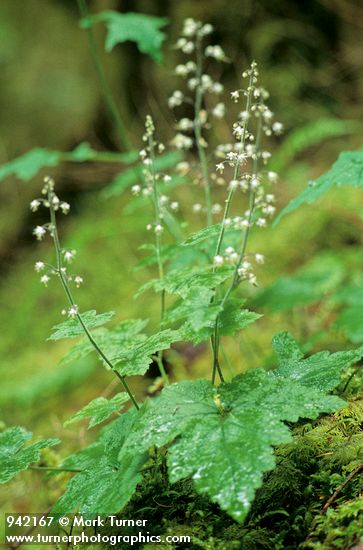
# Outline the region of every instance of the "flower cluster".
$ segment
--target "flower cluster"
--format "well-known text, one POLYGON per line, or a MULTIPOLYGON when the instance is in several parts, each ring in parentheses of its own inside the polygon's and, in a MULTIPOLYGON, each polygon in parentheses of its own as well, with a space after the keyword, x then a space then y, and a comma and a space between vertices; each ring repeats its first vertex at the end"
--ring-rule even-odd
POLYGON ((155 128, 154 123, 150 115, 147 115, 145 125, 145 132, 143 136, 144 147, 139 153, 143 166, 143 184, 136 184, 132 186, 131 191, 133 195, 140 195, 151 198, 154 204, 155 212, 155 220, 147 225, 147 230, 154 230, 156 235, 160 235, 164 230, 164 218, 167 212, 172 213, 177 211, 179 207, 179 202, 171 200, 167 194, 160 192, 160 183, 165 187, 173 180, 170 175, 163 173, 157 172, 157 155, 165 151, 165 145, 155 140, 155 128))
MULTIPOLYGON (((217 267, 234 258, 239 279, 248 279, 252 284, 256 284, 256 278, 252 271, 252 263, 246 259, 244 255, 249 229, 254 226, 262 228, 266 227, 269 219, 275 214, 275 197, 271 187, 279 180, 277 174, 265 168, 272 154, 263 147, 263 138, 282 133, 283 128, 281 123, 274 120, 274 115, 266 104, 269 95, 267 91, 258 85, 258 71, 256 62, 252 62, 250 68, 242 74, 243 78, 249 79, 245 89, 236 90, 231 93, 231 99, 237 103, 244 97, 246 102, 244 108, 238 115, 238 119, 233 125, 232 132, 235 140, 233 144, 224 144, 217 147, 216 154, 218 160, 212 179, 227 187, 228 192, 222 225, 221 235, 214 259, 214 263, 217 267), (221 254, 224 231, 229 227, 243 230, 242 249, 239 254, 230 253, 221 254), (246 210, 236 217, 230 215, 233 196, 237 192, 248 196, 246 210)), ((256 262, 260 263, 261 255, 256 253, 256 262)))
MULTIPOLYGON (((30 204, 31 211, 36 212, 42 206, 49 210, 50 216, 50 222, 35 227, 33 233, 37 240, 41 240, 49 233, 55 245, 57 257, 57 267, 42 261, 37 261, 34 267, 36 272, 41 274, 40 280, 46 287, 53 276, 60 278, 63 284, 69 288, 68 284, 73 283, 78 289, 83 282, 83 278, 79 275, 69 274, 67 268, 64 264, 70 264, 74 259, 77 252, 73 249, 65 249, 60 247, 56 221, 56 212, 59 211, 67 215, 71 207, 68 203, 59 199, 54 190, 55 185, 53 178, 47 177, 44 180, 44 185, 42 189, 42 197, 33 200, 30 204)), ((70 318, 78 316, 78 306, 72 302, 71 307, 66 310, 62 310, 62 314, 67 314, 70 318)))

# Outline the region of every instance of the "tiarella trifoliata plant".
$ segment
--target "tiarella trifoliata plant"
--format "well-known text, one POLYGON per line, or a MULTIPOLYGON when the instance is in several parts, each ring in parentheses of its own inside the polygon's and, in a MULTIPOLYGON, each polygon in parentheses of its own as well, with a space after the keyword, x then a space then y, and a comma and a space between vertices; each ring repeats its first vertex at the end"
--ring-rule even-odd
MULTIPOLYGON (((149 320, 140 319, 124 321, 109 329, 102 326, 111 320, 113 313, 83 312, 73 297, 73 288, 82 285, 83 278, 68 271, 76 251, 61 248, 56 219, 58 213, 68 213, 70 205, 58 198, 52 178, 46 178, 41 198, 31 201, 31 211, 43 206, 49 210, 49 222, 33 230, 38 241, 49 235, 55 244, 55 266, 39 261, 34 266, 46 286, 54 278, 61 282, 68 304, 62 312, 68 318, 55 327, 51 339, 80 338, 63 359, 63 364, 96 352, 103 365, 116 375, 124 391, 110 399, 96 398, 69 419, 66 424, 88 418, 90 428, 119 412, 126 401, 131 400, 132 406, 103 429, 95 443, 65 459, 57 470, 75 473, 53 510, 60 513, 111 514, 121 512, 141 482, 145 463, 156 458, 148 453, 155 446, 166 461, 170 483, 192 477, 197 492, 205 494, 240 523, 245 519, 264 473, 275 466, 273 447, 288 442, 291 436, 286 422, 296 422, 299 418, 314 419, 322 412, 332 412, 345 402, 329 392, 338 386, 341 370, 361 360, 363 348, 335 353, 321 352, 306 358, 290 334, 283 332, 273 338, 277 367, 273 370, 253 369, 227 380, 224 363, 221 358, 222 337, 234 335, 261 316, 243 308, 243 284, 257 285, 256 266, 264 263, 264 255, 248 248, 251 231, 264 230, 275 211, 274 187, 278 175, 269 169, 270 153, 266 150, 265 139, 283 131, 267 104, 268 92, 260 86, 256 61, 242 74, 244 87, 231 92, 229 100, 241 109, 231 131, 231 143, 218 146, 213 153, 208 148, 207 131, 212 132, 211 119, 223 117, 227 110, 219 96, 209 112, 205 103, 206 94, 222 94, 223 87, 205 72, 205 60, 228 61, 220 46, 206 44, 206 39, 213 31, 211 26, 188 19, 176 47, 191 58, 176 67, 176 74, 186 78, 188 91, 175 91, 169 101, 169 106, 176 109, 186 103, 192 114, 179 120, 172 145, 188 150, 190 158, 177 167, 189 182, 201 183, 205 190, 205 205, 195 204, 194 210, 205 214, 206 226, 185 238, 181 238, 180 223, 175 217, 180 205, 171 195, 173 176, 158 169, 158 157, 166 147, 157 141, 154 121, 147 115, 141 157, 143 179, 132 186, 131 193, 149 202, 150 219, 147 226, 151 253, 142 263, 157 268, 157 277, 146 283, 138 293, 153 290, 160 294, 160 316, 151 324, 158 329, 152 335, 144 332, 149 320), (193 345, 211 341, 210 380, 190 380, 171 384, 164 365, 174 363, 167 350, 176 342, 188 342, 193 345), (154 360, 160 369, 159 395, 138 404, 129 385, 128 376, 145 374, 154 360), (223 194, 225 203, 222 209, 211 197, 223 194), (191 160, 193 153, 199 159, 197 164, 191 160)), ((47 439, 22 450, 30 434, 19 428, 12 428, 0 436, 0 442, 8 450, 0 456, 3 472, 0 481, 4 482, 39 459, 40 449, 57 442, 47 439)))

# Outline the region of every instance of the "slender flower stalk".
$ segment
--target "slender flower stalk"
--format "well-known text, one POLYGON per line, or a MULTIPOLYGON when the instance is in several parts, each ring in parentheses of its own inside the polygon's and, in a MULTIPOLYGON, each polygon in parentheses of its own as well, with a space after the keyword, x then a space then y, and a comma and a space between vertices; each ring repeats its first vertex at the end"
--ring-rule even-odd
MULTIPOLYGON (((262 183, 265 178, 268 183, 274 183, 277 178, 276 173, 261 171, 261 163, 265 164, 270 157, 270 153, 262 149, 262 134, 269 136, 273 133, 279 134, 283 128, 280 122, 273 122, 273 114, 264 103, 269 94, 262 88, 257 86, 258 76, 257 64, 253 62, 249 70, 244 72, 243 77, 249 77, 249 83, 246 90, 237 90, 231 93, 232 99, 237 103, 242 92, 246 97, 246 109, 239 114, 239 121, 234 124, 233 131, 237 141, 233 147, 229 145, 220 148, 221 153, 225 155, 225 159, 217 165, 217 170, 223 174, 226 165, 233 167, 233 178, 230 182, 221 229, 218 237, 214 259, 214 271, 228 261, 234 265, 232 279, 223 296, 220 300, 221 311, 222 313, 231 294, 244 279, 256 286, 256 277, 252 271, 252 265, 246 254, 249 235, 252 226, 263 227, 267 225, 266 217, 274 215, 275 210, 274 203, 274 194, 266 193, 262 183), (233 198, 238 188, 248 193, 248 207, 243 216, 229 217, 233 198), (223 251, 223 244, 226 230, 230 225, 242 230, 241 244, 239 251, 230 246, 223 251), (251 131, 248 126, 254 117, 256 121, 255 136, 251 131), (242 165, 251 162, 251 171, 242 172, 242 165)), ((213 359, 212 382, 215 383, 216 373, 223 380, 219 359, 220 337, 220 313, 216 317, 212 339, 213 359)), ((255 262, 263 263, 263 256, 255 253, 255 262)))
MULTIPOLYGON (((80 283, 82 278, 78 276, 68 276, 66 267, 62 264, 64 260, 71 261, 75 255, 75 251, 65 251, 61 248, 57 226, 56 215, 56 210, 69 211, 69 205, 60 201, 54 191, 54 181, 48 177, 44 181, 45 183, 42 192, 48 198, 44 199, 38 199, 38 207, 42 202, 45 207, 49 208, 50 214, 50 223, 43 227, 45 233, 48 231, 53 240, 56 254, 56 267, 51 269, 50 274, 58 276, 67 297, 70 307, 63 313, 68 313, 69 317, 77 319, 89 341, 100 357, 114 373, 120 381, 136 409, 140 409, 124 377, 116 369, 112 363, 98 345, 88 328, 79 312, 79 308, 75 301, 70 287, 69 282, 73 281, 78 286, 77 282, 80 283)), ((41 262, 37 262, 35 267, 37 271, 41 270, 46 266, 41 262)), ((41 279, 43 283, 47 284, 50 279, 49 275, 43 275, 41 279)))

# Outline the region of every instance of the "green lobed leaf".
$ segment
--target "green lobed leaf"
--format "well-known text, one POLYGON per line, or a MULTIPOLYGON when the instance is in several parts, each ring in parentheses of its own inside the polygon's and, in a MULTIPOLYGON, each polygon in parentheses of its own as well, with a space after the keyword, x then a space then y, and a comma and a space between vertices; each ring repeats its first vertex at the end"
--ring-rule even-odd
POLYGON ((252 305, 255 307, 265 307, 269 310, 275 312, 284 311, 321 300, 326 294, 332 292, 341 282, 345 274, 345 268, 344 263, 341 259, 331 255, 325 255, 314 259, 294 274, 290 276, 284 276, 279 278, 271 285, 265 289, 253 300, 252 305))
POLYGON ((242 308, 244 302, 237 299, 229 299, 222 310, 219 302, 205 306, 209 311, 205 313, 205 323, 197 328, 191 324, 190 320, 192 317, 192 310, 190 314, 185 316, 188 320, 180 329, 184 339, 189 340, 196 344, 206 341, 214 333, 216 319, 218 315, 219 331, 221 336, 233 335, 238 331, 244 328, 250 324, 258 320, 262 315, 242 308))
POLYGON ((129 349, 121 349, 116 352, 114 356, 111 356, 111 360, 116 367, 116 369, 122 376, 139 375, 145 374, 153 360, 153 356, 159 351, 162 351, 170 348, 171 344, 180 340, 180 333, 175 330, 165 329, 149 337, 143 342, 141 344, 130 346, 129 349))
POLYGON ((207 240, 214 239, 218 237, 221 231, 222 226, 221 222, 216 224, 212 225, 202 229, 194 233, 187 239, 181 244, 184 246, 194 246, 199 244, 207 240))
POLYGON ((276 335, 273 339, 273 347, 278 356, 278 367, 274 372, 274 376, 289 378, 311 388, 317 388, 322 391, 330 391, 339 384, 340 374, 343 369, 348 367, 360 360, 363 356, 363 346, 353 350, 331 353, 324 351, 319 352, 305 359, 297 344, 289 333, 285 332, 276 335))
POLYGON ((23 181, 27 181, 33 178, 42 168, 55 166, 59 163, 61 154, 57 151, 53 151, 43 148, 36 148, 7 163, 0 166, 0 180, 2 180, 9 176, 14 175, 23 181))
MULTIPOLYGON (((138 319, 125 321, 111 329, 101 328, 94 330, 92 334, 96 342, 102 350, 111 361, 120 353, 120 349, 127 348, 142 342, 147 338, 145 334, 140 334, 149 321, 138 319)), ((61 366, 81 359, 95 351, 94 347, 90 342, 88 338, 84 337, 64 355, 60 362, 61 366)))
MULTIPOLYGON (((77 509, 80 513, 88 516, 101 515, 105 516, 119 512, 127 503, 135 491, 137 485, 141 480, 140 469, 147 459, 147 454, 140 452, 132 454, 118 451, 123 444, 125 438, 132 430, 137 411, 132 409, 122 415, 102 432, 98 442, 90 446, 87 453, 83 450, 73 462, 74 466, 82 464, 85 468, 82 472, 78 473, 69 481, 66 491, 57 502, 53 509, 53 513, 65 514, 70 513, 77 509)), ((72 457, 69 457, 67 464, 72 463, 72 457)))
POLYGON ((137 13, 120 13, 108 10, 85 18, 81 21, 81 25, 86 28, 96 23, 101 21, 105 23, 107 28, 107 33, 105 45, 106 52, 110 52, 118 44, 127 41, 131 41, 136 42, 140 51, 149 55, 157 62, 161 62, 162 58, 161 46, 166 37, 165 33, 159 30, 168 23, 168 19, 137 13))
POLYGON ((32 438, 32 433, 17 425, 6 430, 0 434, 0 483, 5 483, 11 479, 20 472, 25 470, 33 463, 39 461, 41 449, 59 444, 61 440, 55 439, 45 439, 31 445, 24 447, 24 444, 32 438))
MULTIPOLYGON (((65 338, 72 338, 84 334, 84 330, 77 318, 70 318, 65 321, 53 327, 53 333, 47 340, 57 340, 65 338)), ((108 312, 100 314, 97 314, 95 310, 91 310, 81 314, 82 319, 88 329, 98 327, 110 321, 114 315, 114 312, 108 312)))
POLYGON ((28 181, 38 174, 39 171, 47 167, 54 167, 63 161, 77 162, 96 161, 102 161, 126 163, 134 162, 138 157, 137 152, 133 151, 126 154, 122 154, 110 152, 103 152, 97 151, 91 148, 88 143, 80 143, 73 151, 67 152, 56 151, 43 148, 35 148, 20 156, 0 166, 0 181, 9 176, 14 175, 24 181, 28 181))
POLYGON ((337 160, 333 165, 330 170, 315 180, 310 182, 305 190, 292 200, 280 213, 274 221, 274 226, 287 214, 293 211, 303 204, 313 204, 318 198, 331 189, 336 186, 350 185, 358 188, 363 186, 363 151, 356 151, 354 152, 344 152, 340 154, 337 160))
POLYGON ((123 408, 121 405, 129 400, 128 394, 124 393, 119 393, 109 400, 103 397, 97 397, 80 410, 71 416, 64 424, 65 427, 72 423, 77 422, 86 418, 90 418, 88 429, 102 422, 108 418, 114 413, 118 413, 123 408))
POLYGON ((338 384, 340 370, 358 360, 363 355, 363 350, 341 352, 330 355, 323 351, 305 360, 290 334, 285 333, 275 336, 274 345, 279 355, 279 365, 276 370, 268 372, 261 369, 254 369, 238 376, 229 383, 225 383, 217 388, 205 380, 187 381, 167 387, 160 396, 144 404, 126 441, 121 452, 139 452, 154 445, 159 447, 169 444, 168 465, 170 480, 174 482, 191 476, 199 493, 205 493, 238 521, 243 521, 249 511, 256 489, 261 486, 263 473, 274 467, 273 446, 288 442, 290 434, 285 422, 295 422, 300 418, 315 419, 321 412, 331 412, 341 407, 344 403, 340 398, 326 393, 338 384))
POLYGON ((138 296, 147 290, 151 289, 156 292, 160 292, 164 290, 170 294, 178 294, 182 297, 186 297, 191 289, 202 288, 207 288, 212 289, 218 286, 226 280, 234 273, 234 266, 224 266, 215 271, 211 265, 197 267, 188 267, 171 271, 162 279, 157 278, 150 281, 140 288, 136 295, 138 296))

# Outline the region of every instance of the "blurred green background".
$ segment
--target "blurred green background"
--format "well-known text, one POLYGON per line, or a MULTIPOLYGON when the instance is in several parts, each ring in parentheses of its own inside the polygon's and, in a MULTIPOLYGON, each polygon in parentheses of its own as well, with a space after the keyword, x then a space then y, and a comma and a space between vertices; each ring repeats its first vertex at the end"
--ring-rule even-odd
MULTIPOLYGON (((220 43, 233 62, 216 75, 225 84, 227 104, 230 91, 239 87, 239 76, 253 58, 259 62, 262 83, 271 93, 271 107, 286 128, 284 139, 274 142, 275 164, 282 178, 277 192, 280 208, 303 189, 308 180, 319 175, 331 165, 341 150, 354 150, 362 147, 363 51, 363 7, 360 1, 332 0, 279 1, 257 0, 170 0, 88 1, 92 14, 107 9, 169 17, 163 64, 157 65, 129 42, 118 46, 110 55, 103 52, 105 29, 97 24, 95 32, 108 78, 134 148, 140 148, 145 113, 152 112, 159 136, 166 143, 172 139, 174 119, 166 104, 170 93, 182 85, 172 71, 180 56, 173 48, 185 16, 214 24, 213 43, 220 43)), ((84 276, 85 286, 76 293, 81 309, 115 310, 117 321, 133 317, 156 317, 159 303, 151 294, 135 301, 132 294, 155 273, 151 270, 133 271, 142 254, 137 247, 151 239, 145 230, 151 211, 128 208, 129 192, 108 200, 99 193, 124 168, 118 163, 62 163, 59 167, 46 169, 26 183, 10 175, 0 183, 0 301, 1 309, 0 370, 0 415, 6 426, 22 424, 39 436, 59 436, 65 444, 47 457, 50 465, 94 437, 78 426, 64 429, 61 424, 73 412, 98 395, 110 395, 114 389, 111 376, 92 360, 61 368, 56 365, 70 344, 46 342, 51 326, 60 321, 65 298, 54 282, 45 290, 33 270, 34 261, 51 258, 50 243, 36 243, 31 234, 33 226, 43 218, 29 214, 29 201, 38 195, 43 175, 50 173, 56 179, 59 194, 72 205, 71 215, 61 221, 61 232, 64 245, 78 249, 76 271, 84 276)), ((0 115, 0 161, 1 165, 37 146, 68 152, 86 140, 96 150, 118 151, 118 138, 102 98, 84 30, 80 28, 76 0, 0 0, 0 56, 1 70, 0 115)), ((268 262, 258 275, 263 288, 285 273, 293 273, 319 254, 323 255, 311 269, 322 274, 316 298, 292 308, 266 307, 266 319, 227 346, 239 370, 269 362, 271 335, 281 328, 292 330, 297 337, 305 337, 311 347, 327 344, 331 349, 351 345, 344 334, 330 330, 334 307, 319 304, 320 296, 340 287, 353 273, 358 283, 363 260, 362 247, 363 206, 361 193, 345 188, 289 216, 276 227, 254 236, 252 248, 266 254, 268 262)), ((28 471, 4 488, 5 511, 45 511, 56 498, 64 481, 28 471)), ((173 375, 177 379, 187 375, 198 376, 208 371, 208 354, 202 350, 197 354, 185 354, 173 375)), ((235 110, 232 104, 229 116, 216 127, 215 141, 227 141, 235 110)), ((180 193, 186 213, 195 199, 191 189, 180 193)), ((151 381, 133 381, 140 398, 151 381)))

